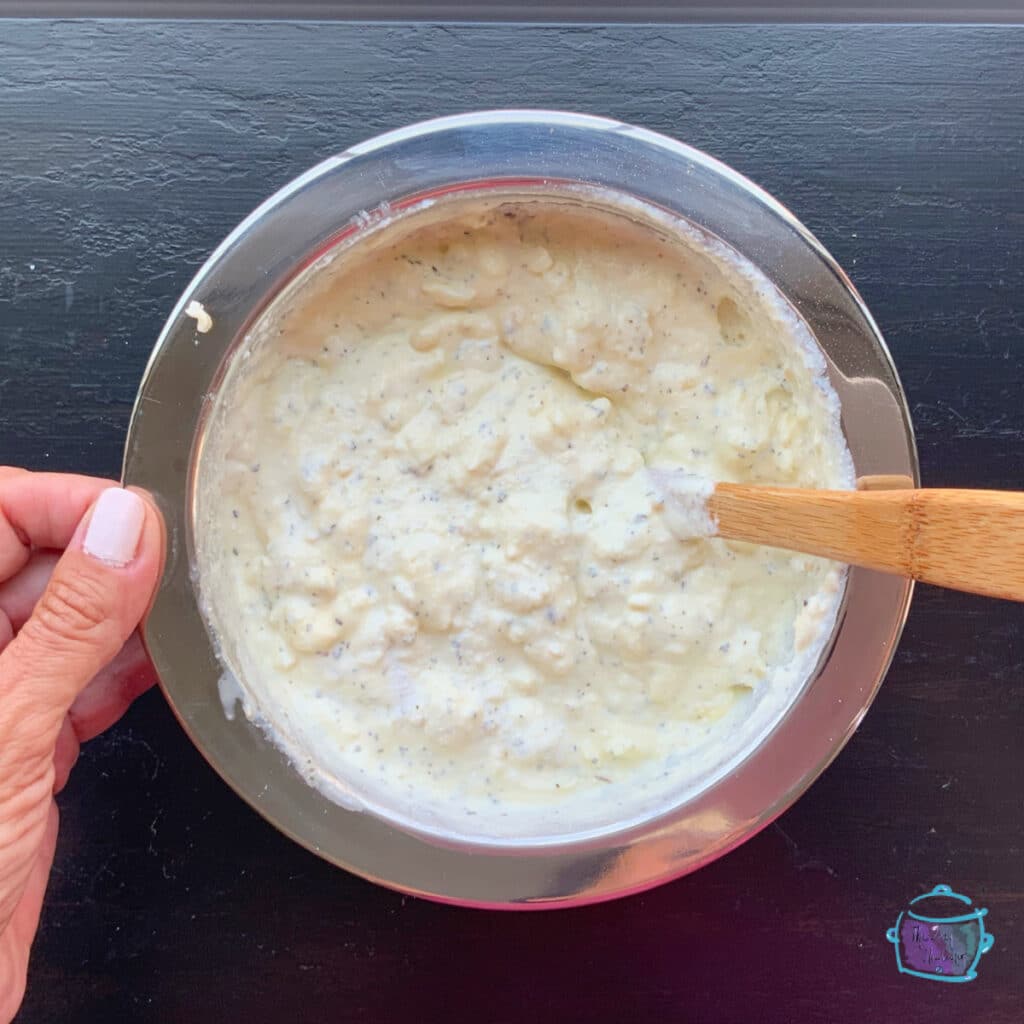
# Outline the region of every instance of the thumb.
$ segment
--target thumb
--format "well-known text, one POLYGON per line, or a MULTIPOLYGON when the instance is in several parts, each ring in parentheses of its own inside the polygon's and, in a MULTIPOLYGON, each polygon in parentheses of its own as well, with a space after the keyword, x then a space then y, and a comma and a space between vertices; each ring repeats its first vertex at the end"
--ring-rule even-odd
POLYGON ((0 732, 25 754, 31 749, 49 759, 66 712, 80 691, 116 655, 144 615, 153 596, 162 567, 164 545, 162 519, 152 502, 135 492, 112 486, 103 492, 83 518, 27 622, 0 656, 0 706, 3 710, 0 732))

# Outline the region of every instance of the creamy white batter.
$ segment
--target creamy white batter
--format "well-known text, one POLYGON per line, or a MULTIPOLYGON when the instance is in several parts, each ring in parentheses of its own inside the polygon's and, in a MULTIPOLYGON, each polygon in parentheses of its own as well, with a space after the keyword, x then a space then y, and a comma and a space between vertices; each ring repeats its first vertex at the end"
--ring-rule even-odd
POLYGON ((822 358, 803 326, 761 276, 688 235, 686 242, 573 203, 520 201, 447 207, 344 252, 314 273, 262 323, 231 370, 202 459, 199 495, 199 567, 205 604, 229 665, 241 680, 244 703, 311 781, 334 798, 445 832, 522 838, 593 828, 635 817, 681 797, 770 727, 814 666, 831 629, 842 581, 841 567, 820 560, 708 537, 681 541, 672 535, 654 470, 682 467, 701 478, 811 487, 849 487, 853 472, 822 358))

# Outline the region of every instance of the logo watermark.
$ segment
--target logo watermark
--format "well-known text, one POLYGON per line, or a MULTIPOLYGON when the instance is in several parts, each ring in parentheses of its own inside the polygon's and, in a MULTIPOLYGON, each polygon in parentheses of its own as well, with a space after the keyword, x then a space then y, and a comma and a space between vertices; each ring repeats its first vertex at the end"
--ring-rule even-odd
POLYGON ((976 979, 979 960, 994 945, 994 936, 985 929, 984 919, 988 912, 986 908, 974 908, 970 897, 954 892, 949 885, 937 885, 932 890, 915 898, 899 916, 894 927, 887 929, 886 938, 894 945, 898 970, 902 973, 929 980, 958 983, 976 979))

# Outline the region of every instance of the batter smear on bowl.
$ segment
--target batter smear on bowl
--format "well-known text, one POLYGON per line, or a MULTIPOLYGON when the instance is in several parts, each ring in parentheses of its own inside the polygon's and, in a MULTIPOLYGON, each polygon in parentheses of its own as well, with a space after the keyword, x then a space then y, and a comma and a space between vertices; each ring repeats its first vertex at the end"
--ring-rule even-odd
POLYGON ((823 358, 806 327, 764 277, 720 243, 636 209, 619 213, 574 199, 509 197, 436 204, 325 258, 266 312, 233 359, 201 458, 197 492, 197 566, 205 611, 246 710, 313 783, 335 799, 426 830, 488 838, 544 838, 638 820, 683 799, 751 748, 796 697, 828 643, 842 590, 844 568, 829 562, 705 536, 680 541, 666 522, 655 471, 680 467, 705 479, 830 488, 852 487, 853 472, 823 358))

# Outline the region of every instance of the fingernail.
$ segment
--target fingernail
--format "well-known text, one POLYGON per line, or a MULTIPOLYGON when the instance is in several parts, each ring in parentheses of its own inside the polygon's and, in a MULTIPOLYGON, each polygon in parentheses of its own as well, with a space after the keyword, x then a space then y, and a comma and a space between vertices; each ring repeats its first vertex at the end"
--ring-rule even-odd
POLYGON ((94 507, 83 543, 85 553, 105 563, 118 567, 125 567, 135 558, 145 518, 145 506, 143 500, 133 492, 115 487, 103 492, 94 507))

